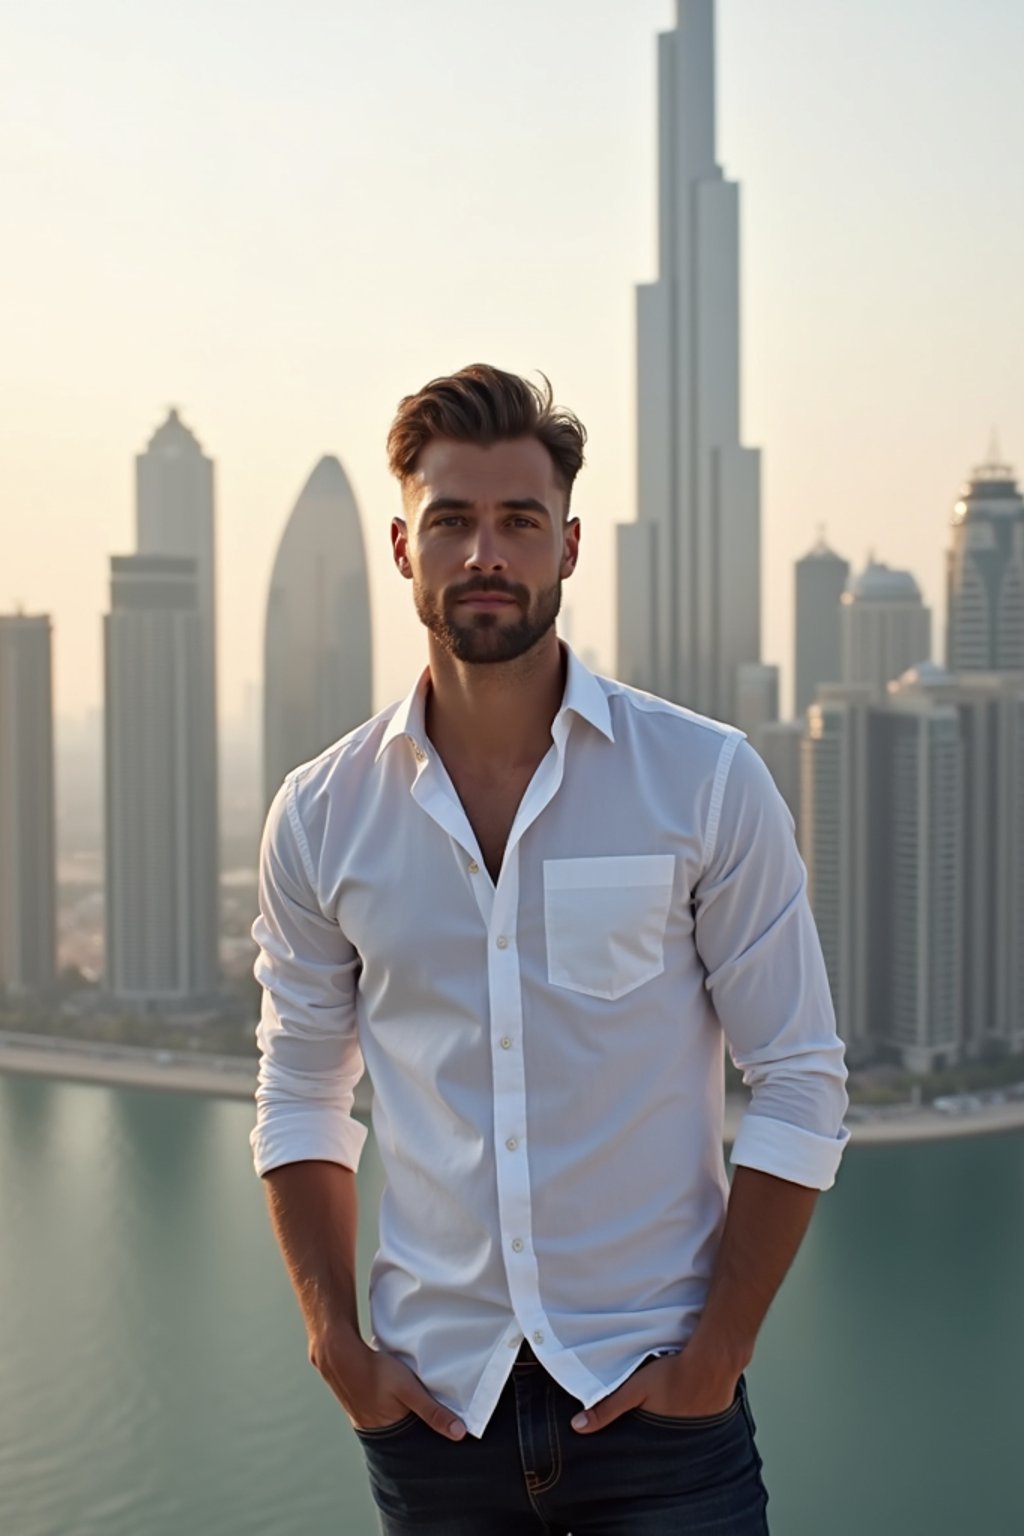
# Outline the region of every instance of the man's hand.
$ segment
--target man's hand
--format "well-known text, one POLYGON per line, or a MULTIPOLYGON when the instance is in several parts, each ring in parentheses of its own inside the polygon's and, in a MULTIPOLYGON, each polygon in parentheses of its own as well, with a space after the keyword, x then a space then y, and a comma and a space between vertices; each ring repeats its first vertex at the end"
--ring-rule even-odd
POLYGON ((650 1412, 678 1418, 699 1418, 724 1412, 733 1402, 740 1373, 721 1360, 703 1358, 700 1350, 687 1347, 679 1354, 659 1358, 642 1365, 616 1390, 591 1408, 572 1418, 572 1427, 582 1433, 590 1433, 601 1429, 624 1413, 641 1407, 650 1412))
POLYGON ((342 1327, 326 1327, 310 1337, 309 1358, 340 1402, 354 1427, 364 1430, 385 1428, 400 1421, 411 1410, 439 1435, 458 1442, 467 1433, 461 1421, 431 1396, 415 1374, 394 1357, 371 1348, 346 1325, 342 1327))

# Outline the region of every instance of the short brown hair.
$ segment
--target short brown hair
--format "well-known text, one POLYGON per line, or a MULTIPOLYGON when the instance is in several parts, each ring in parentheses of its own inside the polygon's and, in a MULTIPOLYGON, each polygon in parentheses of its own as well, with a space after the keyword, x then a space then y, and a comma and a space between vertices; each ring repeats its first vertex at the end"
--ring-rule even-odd
POLYGON ((557 479, 565 492, 567 508, 575 478, 583 463, 587 431, 574 413, 554 405, 551 384, 542 373, 543 387, 521 377, 486 364, 472 364, 449 376, 434 379, 413 395, 402 398, 387 438, 389 468, 403 485, 414 472, 421 451, 432 439, 445 438, 488 446, 496 442, 532 436, 538 439, 551 455, 557 479))

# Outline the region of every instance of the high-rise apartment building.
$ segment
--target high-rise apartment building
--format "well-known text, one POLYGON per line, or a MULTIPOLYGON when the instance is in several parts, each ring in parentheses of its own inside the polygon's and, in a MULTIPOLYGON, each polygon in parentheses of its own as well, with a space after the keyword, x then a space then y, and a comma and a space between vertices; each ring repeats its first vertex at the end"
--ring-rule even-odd
POLYGON ((801 716, 814 701, 819 685, 841 681, 842 675, 840 641, 840 606, 850 573, 849 563, 828 547, 822 535, 816 544, 795 566, 795 713, 801 716))
POLYGON ((311 759, 370 716, 372 709, 372 648, 367 567, 359 513, 354 493, 338 459, 327 455, 314 467, 287 522, 273 567, 266 616, 264 662, 264 795, 267 805, 292 767, 311 759))
POLYGON ((890 692, 886 704, 870 711, 871 751, 869 798, 871 823, 871 893, 869 913, 869 1000, 879 1042, 888 1046, 909 1071, 923 1073, 958 1062, 962 1051, 963 943, 962 751, 956 710, 919 690, 908 688, 890 692))
POLYGON ((657 281, 638 288, 637 321, 638 375, 637 422, 638 498, 636 522, 618 527, 618 677, 712 716, 735 720, 737 667, 760 659, 760 461, 758 452, 740 444, 739 188, 726 180, 716 160, 714 0, 677 0, 677 28, 659 37, 659 260, 657 281))
POLYGON ((110 613, 104 619, 105 701, 106 985, 119 998, 142 1002, 187 1004, 211 998, 218 986, 218 907, 216 883, 211 881, 208 682, 198 562, 186 557, 139 555, 111 559, 110 613))
POLYGON ((936 671, 926 663, 879 696, 871 684, 822 685, 808 711, 802 763, 801 850, 808 868, 808 890, 823 949, 840 1030, 856 1062, 886 1050, 911 1071, 924 1072, 959 1061, 964 1049, 964 761, 957 710, 919 681, 936 671))
POLYGON ((801 834, 801 756, 806 727, 803 720, 776 720, 767 723, 761 728, 758 749, 793 817, 799 842, 801 834))
MULTIPOLYGON (((936 831, 931 852, 933 877, 938 880, 943 838, 948 839, 955 819, 961 828, 962 856, 956 890, 960 904, 958 923, 962 960, 962 1049, 968 1057, 1024 1051, 1024 726, 1024 674, 965 673, 953 676, 935 665, 917 668, 889 687, 892 701, 923 700, 956 712, 962 756, 961 803, 956 819, 951 814, 936 831)), ((949 887, 936 893, 950 899, 949 887)))
POLYGON ((0 615, 0 987, 13 994, 36 992, 52 984, 56 969, 55 815, 51 627, 49 615, 0 615))
POLYGON ((1024 671, 1024 503, 1011 466, 991 462, 976 469, 964 487, 953 511, 952 544, 947 557, 947 667, 955 674, 979 671, 1024 671))
POLYGON ((887 684, 913 666, 931 659, 931 612, 924 606, 918 585, 910 572, 892 569, 872 560, 861 574, 851 578, 842 597, 840 610, 841 680, 844 684, 866 684, 878 698, 885 698, 887 684))
POLYGON ((870 1009, 869 931, 878 874, 872 865, 869 777, 871 688, 865 685, 823 684, 807 713, 807 732, 803 739, 800 808, 800 848, 808 869, 808 894, 821 943, 840 1032, 853 1062, 869 1057, 875 1047, 875 1024, 870 1009))
POLYGON ((779 718, 779 669, 776 665, 753 662, 740 664, 736 673, 736 696, 734 723, 745 732, 752 745, 760 752, 764 728, 779 718))

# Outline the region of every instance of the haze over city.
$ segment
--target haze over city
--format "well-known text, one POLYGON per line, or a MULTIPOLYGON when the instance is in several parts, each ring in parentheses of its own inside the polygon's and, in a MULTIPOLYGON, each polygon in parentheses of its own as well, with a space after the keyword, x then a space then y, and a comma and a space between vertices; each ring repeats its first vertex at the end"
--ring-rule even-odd
MULTIPOLYGON (((795 1536, 1024 1531, 1024 1489, 1010 1451, 1022 1373, 1024 1114, 1024 223, 1015 174, 1024 157, 1024 7, 1009 0, 784 0, 376 0, 129 7, 123 0, 49 0, 9 18, 0 75, 9 312, 0 357, 0 1224, 0 1502, 5 1533, 365 1536, 379 1528, 365 1452, 406 1459, 425 1390, 476 1432, 509 1427, 516 1509, 548 1530, 627 1529, 623 1493, 673 1521, 644 1445, 662 1445, 715 1529, 735 1528, 720 1496, 743 1435, 747 1501, 764 1446, 772 1532, 795 1536), (419 1399, 379 1394, 371 1414, 323 1370, 321 1300, 338 1291, 343 1358, 359 1359, 354 1293, 377 1344, 420 1374, 419 1399), (432 628, 430 683, 399 707, 428 651, 387 533, 401 504, 384 443, 400 398, 475 362, 402 410, 393 461, 426 485, 398 552, 432 628), (571 503, 584 535, 554 644, 552 583, 574 560, 576 530, 551 515, 580 462, 573 420, 539 415, 524 380, 542 373, 591 434, 571 503), (603 1382, 631 1417, 596 1453, 603 1481, 574 1509, 577 1411, 603 1382), (301 1242, 282 1241, 282 1173, 314 1215, 301 1242), (544 1395, 490 1414, 516 1362, 544 1395), (628 1399, 651 1355, 673 1392, 628 1399), (274 1185, 279 1262, 256 1173, 274 1185), (292 1265, 309 1248, 341 1286, 292 1265), (702 1400, 721 1361, 745 1372, 702 1400)), ((467 1529, 491 1530, 499 1479, 473 1480, 428 1437, 424 1454, 467 1529)))
MULTIPOLYGON (((670 0, 482 8, 460 0, 355 7, 179 6, 171 18, 100 0, 86 12, 65 1, 11 19, 4 59, 5 194, 16 236, 7 253, 12 307, 0 363, 4 481, 0 606, 53 613, 57 714, 74 717, 99 707, 108 555, 131 548, 134 460, 173 402, 216 463, 221 718, 237 718, 260 669, 262 622, 270 569, 285 518, 321 454, 341 457, 362 508, 370 560, 377 706, 403 692, 424 651, 407 592, 391 568, 386 529, 398 497, 384 462, 384 436, 398 398, 430 377, 480 357, 523 372, 542 368, 591 430, 588 462, 576 494, 586 538, 582 569, 566 591, 575 640, 613 667, 613 525, 635 514, 634 286, 655 274, 655 72, 651 36, 673 23, 670 0)), ((1007 1, 826 7, 790 0, 783 13, 750 0, 725 0, 718 13, 720 163, 742 185, 743 441, 763 451, 763 658, 783 665, 784 700, 791 694, 792 565, 825 522, 830 542, 860 568, 867 553, 915 572, 934 615, 933 654, 941 653, 943 552, 956 491, 997 428, 1002 458, 1024 465, 1020 402, 1024 395, 1024 224, 1008 204, 1008 172, 1024 155, 1024 119, 1017 81, 1024 13, 1007 1)))

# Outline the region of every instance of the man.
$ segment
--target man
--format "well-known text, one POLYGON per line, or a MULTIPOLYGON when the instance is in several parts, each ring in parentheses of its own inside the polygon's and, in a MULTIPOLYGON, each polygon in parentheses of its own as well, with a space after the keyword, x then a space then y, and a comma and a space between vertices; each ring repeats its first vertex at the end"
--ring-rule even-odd
POLYGON ((428 666, 409 696, 288 776, 269 813, 262 855, 257 975, 264 988, 255 1162, 307 1328, 310 1355, 360 1435, 386 1536, 565 1536, 748 1536, 765 1532, 765 1494, 743 1376, 762 1320, 804 1234, 818 1191, 832 1185, 844 1142, 845 1070, 788 810, 740 731, 589 673, 555 636, 561 584, 576 568, 581 528, 569 505, 586 433, 546 390, 478 364, 402 400, 388 443, 405 513, 392 524, 393 555, 428 633, 428 666), (350 1114, 364 1058, 374 1089, 374 1127, 387 1181, 371 1283, 374 1346, 360 1338, 353 1268, 357 1213, 355 1173, 365 1132, 350 1114), (723 1035, 753 1094, 734 1147, 731 1193, 722 1161, 723 1035))

